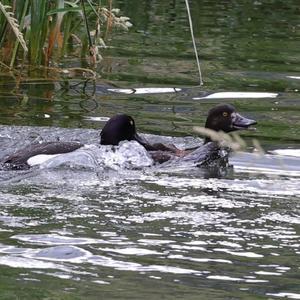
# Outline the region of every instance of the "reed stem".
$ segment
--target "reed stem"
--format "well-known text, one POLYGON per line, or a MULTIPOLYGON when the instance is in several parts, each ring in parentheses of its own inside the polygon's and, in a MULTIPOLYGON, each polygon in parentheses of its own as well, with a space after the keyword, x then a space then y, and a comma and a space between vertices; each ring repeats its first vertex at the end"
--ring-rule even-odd
POLYGON ((185 0, 187 10, 188 14, 189 24, 191 35, 193 43, 194 50, 196 58, 197 66, 198 66, 199 78, 199 83, 201 87, 203 84, 202 75, 201 71, 200 64, 198 56, 198 53, 194 36, 192 21, 189 5, 189 4, 188 0, 185 0))

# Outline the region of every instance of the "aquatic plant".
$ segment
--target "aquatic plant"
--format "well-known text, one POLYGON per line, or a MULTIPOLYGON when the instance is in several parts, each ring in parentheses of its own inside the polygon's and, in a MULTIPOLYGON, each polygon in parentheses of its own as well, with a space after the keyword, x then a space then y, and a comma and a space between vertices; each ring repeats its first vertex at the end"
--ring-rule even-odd
MULTIPOLYGON (((216 141, 217 142, 223 147, 228 147, 234 151, 241 151, 246 149, 247 145, 246 141, 242 138, 236 132, 232 132, 228 134, 222 131, 217 132, 213 130, 207 128, 196 126, 195 125, 194 130, 194 131, 206 137, 209 137, 212 141, 216 141)), ((265 152, 260 144, 257 139, 252 139, 252 143, 254 148, 257 153, 262 154, 265 152)))
POLYGON ((2 13, 3 13, 5 18, 9 24, 18 41, 22 46, 24 50, 25 51, 27 52, 28 50, 22 33, 19 29, 18 19, 17 21, 13 16, 13 14, 10 10, 9 12, 10 6, 6 5, 3 5, 0 1, 0 9, 2 13))
POLYGON ((107 6, 102 6, 100 0, 95 1, 89 0, 71 0, 67 1, 63 0, 0 0, 0 31, 1 35, 0 44, 0 51, 1 65, 11 69, 27 63, 31 66, 49 66, 58 62, 59 58, 68 54, 68 47, 75 47, 81 48, 81 57, 89 55, 90 59, 90 63, 93 67, 101 58, 99 51, 100 47, 106 47, 106 41, 113 27, 120 28, 127 31, 131 24, 128 17, 120 16, 120 11, 112 6, 112 0, 107 0, 107 6))

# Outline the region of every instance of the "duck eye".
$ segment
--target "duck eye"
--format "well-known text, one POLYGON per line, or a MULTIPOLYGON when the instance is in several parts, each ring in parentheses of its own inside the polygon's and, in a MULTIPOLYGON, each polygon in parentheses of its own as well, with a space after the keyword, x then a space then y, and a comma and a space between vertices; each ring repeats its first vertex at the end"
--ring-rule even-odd
POLYGON ((223 117, 227 117, 228 116, 228 112, 223 112, 223 117))
POLYGON ((130 120, 130 125, 133 126, 134 124, 133 120, 130 120))

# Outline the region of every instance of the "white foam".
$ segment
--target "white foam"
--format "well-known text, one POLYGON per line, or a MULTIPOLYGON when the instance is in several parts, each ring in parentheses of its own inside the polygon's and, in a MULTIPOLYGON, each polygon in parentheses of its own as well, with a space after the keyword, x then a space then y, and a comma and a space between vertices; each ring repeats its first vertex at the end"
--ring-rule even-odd
POLYGON ((60 155, 62 154, 40 154, 35 156, 34 156, 28 159, 27 164, 28 162, 28 165, 32 166, 41 164, 51 159, 60 155))
MULTIPOLYGON (((41 163, 40 164, 40 168, 44 169, 47 168, 56 168, 61 166, 80 167, 90 168, 93 169, 97 164, 96 158, 93 152, 89 150, 89 146, 87 145, 84 147, 82 147, 74 151, 57 155, 50 158, 41 163)), ((95 148, 97 148, 96 145, 95 148)))
POLYGON ((59 154, 59 156, 45 157, 45 161, 36 161, 36 164, 40 164, 40 168, 55 168, 64 166, 75 167, 84 167, 93 169, 99 167, 107 167, 113 170, 126 169, 131 169, 147 167, 153 165, 153 160, 143 146, 135 141, 123 141, 117 146, 105 146, 87 145, 69 153, 59 154))

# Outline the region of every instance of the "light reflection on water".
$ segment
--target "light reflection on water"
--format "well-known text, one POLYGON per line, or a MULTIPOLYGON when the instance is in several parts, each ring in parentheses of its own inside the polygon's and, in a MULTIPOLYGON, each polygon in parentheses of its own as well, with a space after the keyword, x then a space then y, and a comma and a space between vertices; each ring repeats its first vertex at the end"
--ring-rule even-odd
MULTIPOLYGON (((41 274, 66 280, 88 282, 92 290, 94 285, 117 285, 116 276, 127 276, 152 280, 160 280, 182 285, 187 284, 194 288, 205 283, 207 289, 213 288, 221 282, 226 282, 222 289, 238 288, 246 294, 253 290, 266 294, 276 294, 279 286, 284 291, 298 272, 298 266, 293 263, 299 254, 300 237, 298 229, 299 221, 299 177, 266 175, 259 169, 258 174, 233 172, 220 178, 207 178, 197 169, 181 172, 177 169, 162 170, 154 167, 130 170, 119 165, 118 169, 99 175, 97 170, 68 166, 17 172, 13 171, 1 172, 0 214, 2 243, 0 247, 0 262, 2 266, 27 270, 30 280, 39 280, 41 274)), ((97 134, 92 130, 79 130, 78 134, 88 140, 97 134)), ((47 130, 35 128, 43 138, 47 138, 47 130)), ((60 129, 56 134, 68 136, 68 129, 60 129)), ((170 142, 185 143, 179 137, 170 142)), ((10 137, 10 128, 2 128, 10 137)), ((26 132, 26 128, 19 128, 19 132, 26 132)), ((16 140, 10 146, 15 146, 16 140)))

